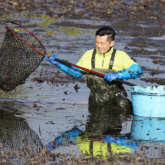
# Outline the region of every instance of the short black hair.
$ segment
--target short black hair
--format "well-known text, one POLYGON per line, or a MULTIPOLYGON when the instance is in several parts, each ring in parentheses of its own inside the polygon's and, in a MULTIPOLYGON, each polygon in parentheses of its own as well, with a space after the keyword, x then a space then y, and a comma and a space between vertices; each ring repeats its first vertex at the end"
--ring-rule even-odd
POLYGON ((95 35, 97 36, 97 35, 101 36, 108 35, 107 40, 109 41, 113 40, 114 41, 116 33, 115 33, 114 29, 110 28, 112 27, 106 26, 105 26, 101 27, 101 28, 97 30, 95 35))

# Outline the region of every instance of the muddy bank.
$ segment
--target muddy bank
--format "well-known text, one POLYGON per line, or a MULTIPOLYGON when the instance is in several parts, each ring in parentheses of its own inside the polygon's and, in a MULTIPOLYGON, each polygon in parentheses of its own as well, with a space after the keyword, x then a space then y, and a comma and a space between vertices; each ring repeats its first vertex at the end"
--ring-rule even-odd
POLYGON ((131 20, 134 22, 137 20, 143 21, 144 20, 149 20, 149 18, 152 22, 156 20, 159 20, 162 26, 165 23, 164 20, 159 19, 163 16, 165 9, 164 11, 164 7, 165 3, 164 0, 160 0, 156 1, 152 0, 145 0, 140 1, 136 0, 127 1, 123 0, 116 0, 110 1, 106 0, 103 2, 100 0, 92 0, 92 2, 85 0, 77 0, 67 1, 68 0, 57 1, 59 0, 41 1, 36 0, 34 1, 30 0, 26 1, 18 0, 16 1, 9 1, 1 2, 0 5, 1 10, 1 14, 5 13, 9 13, 11 11, 19 12, 24 10, 28 10, 33 11, 37 9, 41 9, 37 12, 41 12, 43 8, 50 16, 54 16, 55 13, 58 17, 62 17, 61 16, 75 19, 82 18, 89 18, 94 16, 103 19, 110 20, 118 18, 122 19, 127 20, 131 20))

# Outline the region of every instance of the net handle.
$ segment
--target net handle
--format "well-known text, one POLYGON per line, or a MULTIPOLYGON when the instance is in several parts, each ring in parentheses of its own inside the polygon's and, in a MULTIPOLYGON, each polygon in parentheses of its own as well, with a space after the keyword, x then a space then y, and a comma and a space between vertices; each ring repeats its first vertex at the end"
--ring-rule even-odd
MULTIPOLYGON (((45 57, 46 53, 47 54, 45 49, 40 40, 31 32, 23 26, 17 23, 10 21, 9 21, 5 22, 5 24, 6 28, 12 32, 13 34, 27 45, 33 49, 33 50, 37 51, 37 52, 45 57), (34 37, 38 40, 42 47, 43 47, 44 51, 45 54, 42 53, 29 44, 20 37, 8 27, 7 22, 9 22, 13 24, 15 24, 23 28, 28 32, 34 37)), ((67 63, 64 61, 59 59, 55 59, 55 60, 65 64, 68 65, 74 66, 75 67, 80 68, 84 70, 95 74, 100 76, 104 77, 104 75, 100 73, 92 71, 93 70, 88 70, 88 69, 81 67, 78 66, 70 63, 69 62, 67 63)), ((116 79, 115 81, 117 81, 121 83, 123 83, 127 85, 133 86, 137 86, 136 85, 128 82, 124 82, 126 81, 116 79)))
MULTIPOLYGON (((70 62, 59 59, 58 60, 57 58, 53 60, 61 63, 62 63, 66 65, 73 66, 77 68, 79 68, 86 71, 100 76, 102 77, 106 76, 104 74, 91 70, 90 70, 86 68, 84 68, 80 66, 70 63, 70 62)), ((125 84, 131 86, 138 86, 134 84, 129 82, 118 79, 115 79, 114 81, 125 84)))
POLYGON ((22 41, 27 45, 32 48, 32 49, 36 51, 40 54, 45 57, 46 53, 47 55, 45 47, 43 45, 39 39, 30 31, 23 26, 19 24, 12 21, 7 21, 4 23, 7 29, 11 31, 14 35, 22 41), (15 24, 21 27, 31 34, 34 38, 35 36, 36 41, 37 39, 38 41, 41 45, 43 47, 44 51, 45 54, 42 53, 29 44, 16 34, 13 30, 8 27, 7 23, 10 23, 15 24))

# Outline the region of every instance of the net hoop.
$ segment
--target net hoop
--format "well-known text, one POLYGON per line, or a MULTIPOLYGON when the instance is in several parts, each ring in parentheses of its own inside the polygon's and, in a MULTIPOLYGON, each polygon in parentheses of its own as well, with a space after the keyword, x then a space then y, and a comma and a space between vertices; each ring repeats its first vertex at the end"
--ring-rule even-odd
POLYGON ((7 21, 3 24, 5 24, 6 28, 12 32, 16 37, 22 41, 27 45, 32 48, 32 49, 36 51, 40 54, 45 57, 46 53, 47 55, 45 48, 41 42, 33 33, 23 26, 15 22, 9 21, 7 21), (37 40, 38 40, 38 41, 41 45, 44 50, 44 52, 45 54, 42 53, 36 49, 31 45, 29 44, 20 37, 11 29, 10 30, 9 26, 6 24, 9 23, 15 24, 19 26, 24 29, 29 33, 37 40))

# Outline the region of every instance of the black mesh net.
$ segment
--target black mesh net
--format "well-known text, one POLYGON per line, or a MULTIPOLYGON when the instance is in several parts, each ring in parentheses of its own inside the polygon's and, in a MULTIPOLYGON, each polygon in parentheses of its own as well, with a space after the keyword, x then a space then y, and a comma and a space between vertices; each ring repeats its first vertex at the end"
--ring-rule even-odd
POLYGON ((17 31, 19 32, 14 31, 15 35, 7 28, 6 27, 6 31, 5 35, 0 52, 0 88, 4 91, 10 91, 14 89, 19 85, 23 83, 24 83, 25 79, 33 72, 34 72, 41 62, 43 60, 44 56, 43 56, 32 48, 26 44, 17 37, 18 36, 21 38, 37 50, 43 54, 45 54, 45 50, 42 46, 38 40, 29 33, 22 28, 24 30, 19 30, 20 28, 17 31))
POLYGON ((18 150, 22 148, 26 148, 29 151, 33 153, 37 153, 39 151, 43 148, 43 145, 39 137, 35 132, 35 131, 31 129, 25 119, 20 118, 13 116, 15 115, 9 112, 5 111, 3 111, 0 106, 0 144, 1 142, 4 146, 5 147, 9 147, 7 148, 18 150))

